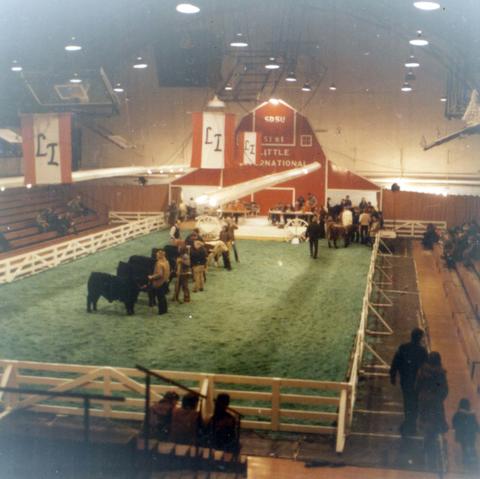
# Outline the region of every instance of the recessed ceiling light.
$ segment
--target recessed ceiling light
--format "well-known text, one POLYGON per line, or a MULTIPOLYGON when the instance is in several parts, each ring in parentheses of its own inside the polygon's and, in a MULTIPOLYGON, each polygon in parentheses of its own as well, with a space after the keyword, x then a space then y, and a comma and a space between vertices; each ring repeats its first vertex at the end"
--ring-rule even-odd
POLYGON ((79 84, 77 83, 82 83, 82 79, 78 77, 78 75, 76 72, 73 77, 69 80, 70 83, 79 84))
POLYGON ((187 3, 179 3, 181 4, 177 4, 176 9, 177 12, 187 14, 195 14, 199 12, 200 8, 197 6, 193 4, 187 3))
POLYGON ((115 87, 113 89, 114 92, 119 93, 123 93, 124 91, 124 90, 120 83, 117 83, 115 87))
POLYGON ((413 81, 417 78, 416 77, 412 70, 409 70, 405 76, 405 80, 406 82, 413 81))
POLYGON ((307 82, 309 81, 305 82, 301 90, 305 92, 310 92, 312 89, 309 82, 307 82))
POLYGON ((23 70, 22 66, 19 64, 18 64, 17 60, 15 60, 12 62, 11 71, 15 72, 19 72, 23 70))
POLYGON ((144 69, 148 67, 148 64, 144 61, 142 57, 137 57, 136 61, 133 66, 133 68, 138 69, 144 69))
POLYGON ((5 189, 5 186, 1 186, 0 189, 1 192, 5 191, 6 187, 5 189))
POLYGON ((416 68, 420 66, 420 64, 414 55, 410 55, 406 62, 404 64, 405 67, 410 68, 416 68))
POLYGON ((240 48, 244 48, 248 46, 248 43, 245 38, 244 38, 242 33, 237 33, 234 39, 230 42, 230 46, 233 47, 240 48))
POLYGON ((411 86, 408 82, 404 82, 401 88, 401 91, 404 92, 410 92, 412 91, 412 87, 411 86))
POLYGON ((270 57, 268 62, 265 64, 265 68, 271 70, 275 70, 280 68, 280 66, 276 61, 274 57, 270 57))
POLYGON ((417 37, 409 41, 410 44, 416 46, 427 46, 429 43, 429 41, 425 39, 422 35, 422 31, 417 31, 417 37))
POLYGON ((81 51, 82 49, 82 47, 76 39, 75 37, 72 37, 70 42, 64 47, 65 50, 71 52, 81 51))
POLYGON ((26 188, 29 189, 33 188, 32 187, 32 185, 33 184, 30 183, 26 184, 26 188))
POLYGON ((233 88, 231 84, 227 84, 226 86, 225 84, 224 90, 228 91, 232 91, 233 89, 233 88))
POLYGON ((438 2, 432 1, 416 1, 412 4, 417 8, 422 10, 431 11, 436 10, 440 8, 440 4, 438 2))
POLYGON ((329 86, 329 90, 334 91, 336 91, 337 90, 337 86, 336 88, 335 83, 331 82, 333 83, 329 86))
POLYGON ((440 98, 440 101, 443 102, 447 102, 447 97, 444 96, 440 98))
POLYGON ((290 82, 296 82, 297 80, 296 76, 294 72, 291 72, 286 76, 285 81, 290 82))

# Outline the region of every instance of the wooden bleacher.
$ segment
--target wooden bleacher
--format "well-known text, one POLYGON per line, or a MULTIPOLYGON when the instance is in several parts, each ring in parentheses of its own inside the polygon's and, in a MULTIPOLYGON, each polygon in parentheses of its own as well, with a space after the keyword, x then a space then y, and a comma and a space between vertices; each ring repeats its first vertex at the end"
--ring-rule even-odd
MULTIPOLYGON (((32 190, 24 189, 14 190, 8 193, 4 192, 0 195, 0 229, 10 246, 9 253, 14 250, 19 250, 23 248, 29 248, 38 244, 42 246, 45 242, 67 237, 72 235, 61 236, 57 231, 40 232, 36 222, 36 216, 44 209, 51 208, 58 214, 67 212, 67 203, 71 198, 61 189, 45 187, 32 190)), ((106 225, 108 221, 106 212, 102 211, 84 216, 77 216, 73 218, 77 234, 106 225)))
POLYGON ((470 376, 476 385, 477 389, 480 390, 480 324, 478 320, 478 309, 475 309, 475 301, 478 301, 478 296, 474 296, 478 290, 480 283, 480 279, 475 273, 465 267, 461 264, 457 264, 455 270, 447 268, 445 262, 441 257, 442 253, 440 245, 436 245, 433 252, 437 269, 442 279, 443 285, 450 307, 452 314, 452 319, 455 323, 455 328, 463 349, 470 372, 470 376))

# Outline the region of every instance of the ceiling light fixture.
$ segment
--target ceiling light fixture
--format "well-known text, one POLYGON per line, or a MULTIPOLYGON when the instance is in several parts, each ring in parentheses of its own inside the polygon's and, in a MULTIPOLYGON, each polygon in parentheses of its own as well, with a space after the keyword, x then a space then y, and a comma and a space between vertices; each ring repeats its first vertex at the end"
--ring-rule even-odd
POLYGON ((420 66, 420 64, 414 55, 410 55, 406 62, 404 64, 405 67, 408 68, 416 68, 420 66))
POLYGON ((332 91, 336 91, 337 89, 337 87, 336 87, 334 82, 333 81, 329 87, 329 90, 332 91))
POLYGON ((274 57, 270 57, 268 62, 265 64, 265 68, 271 70, 275 70, 280 68, 280 66, 277 62, 274 57))
POLYGON ((142 57, 137 57, 136 61, 133 66, 133 68, 138 69, 144 69, 148 67, 148 64, 144 61, 142 57))
POLYGON ((6 188, 4 187, 6 186, 1 186, 0 189, 1 192, 4 192, 6 188))
POLYGON ((430 11, 436 10, 440 8, 440 4, 438 2, 432 1, 415 1, 413 4, 416 8, 421 10, 430 11))
POLYGON ((234 39, 234 40, 231 41, 230 44, 231 47, 242 48, 248 47, 248 43, 244 38, 242 33, 237 33, 234 39))
POLYGON ((124 88, 122 87, 120 83, 117 83, 115 87, 113 89, 114 92, 118 93, 122 93, 124 92, 124 88))
POLYGON ((70 83, 77 84, 82 83, 82 79, 78 77, 78 74, 76 73, 75 72, 73 76, 69 81, 70 83))
POLYGON ((227 84, 226 86, 225 84, 224 90, 228 91, 232 91, 233 89, 233 88, 231 84, 227 84))
POLYGON ((410 92, 412 91, 412 87, 411 86, 408 82, 404 82, 401 88, 401 91, 404 92, 410 92))
POLYGON ((289 73, 288 74, 285 79, 286 82, 296 82, 297 80, 295 73, 293 71, 289 73))
POLYGON ((199 12, 200 8, 197 6, 193 4, 187 3, 179 3, 181 4, 177 4, 176 9, 177 12, 185 14, 195 14, 199 12))
POLYGON ((309 82, 307 82, 309 81, 305 82, 302 88, 300 89, 305 92, 309 92, 313 90, 312 89, 309 82))
POLYGON ((440 101, 443 102, 447 102, 447 98, 448 97, 444 96, 440 98, 440 101))
POLYGON ((26 188, 29 189, 33 188, 32 187, 32 185, 33 184, 30 183, 26 184, 26 188))
POLYGON ((422 35, 422 31, 418 29, 417 33, 417 37, 413 39, 410 40, 409 43, 414 46, 427 46, 429 43, 429 41, 425 39, 422 35))
POLYGON ((73 52, 80 51, 82 50, 82 46, 77 42, 75 37, 71 37, 71 42, 67 44, 64 48, 66 51, 73 52))
POLYGON ((17 60, 13 60, 11 68, 11 71, 16 72, 21 72, 23 69, 21 65, 19 64, 17 60))
POLYGON ((270 98, 269 101, 269 103, 275 106, 279 104, 280 103, 279 99, 274 98, 270 98))
POLYGON ((416 77, 412 70, 409 70, 405 76, 405 81, 407 82, 416 80, 416 77))

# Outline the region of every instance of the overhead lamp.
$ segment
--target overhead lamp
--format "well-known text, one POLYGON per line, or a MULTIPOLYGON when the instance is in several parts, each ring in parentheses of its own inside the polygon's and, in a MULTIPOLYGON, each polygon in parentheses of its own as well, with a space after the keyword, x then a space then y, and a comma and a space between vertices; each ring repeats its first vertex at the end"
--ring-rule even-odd
POLYGON ((410 92, 412 91, 412 87, 411 86, 408 82, 404 82, 401 88, 401 91, 404 92, 410 92))
POLYGON ((274 98, 270 98, 269 101, 269 103, 276 106, 277 105, 280 103, 279 99, 274 98))
POLYGON ((429 41, 425 39, 422 35, 422 31, 420 30, 418 31, 417 32, 417 37, 413 39, 410 40, 409 43, 414 46, 427 46, 429 43, 429 41))
POLYGON ((232 85, 230 84, 226 84, 224 88, 224 90, 228 91, 232 91, 233 89, 232 85))
POLYGON ((29 189, 33 188, 32 187, 32 185, 33 184, 30 183, 26 184, 26 188, 29 189))
POLYGON ((148 65, 144 60, 142 57, 137 57, 136 61, 133 66, 133 68, 138 69, 144 69, 148 67, 148 65))
POLYGON ((405 67, 408 68, 416 68, 420 66, 420 64, 414 55, 410 55, 406 62, 404 64, 405 67))
POLYGON ((221 100, 219 99, 217 95, 215 95, 213 99, 208 102, 207 106, 208 108, 219 109, 225 108, 225 103, 221 100))
POLYGON ((276 61, 274 57, 270 57, 268 62, 265 64, 265 68, 271 70, 275 70, 280 68, 280 66, 276 61))
POLYGON ((309 81, 305 82, 302 88, 300 89, 305 92, 309 92, 313 90, 312 89, 309 82, 307 82, 309 81))
POLYGON ((285 81, 290 82, 296 82, 297 80, 295 73, 293 71, 289 73, 288 74, 285 79, 285 81))
POLYGON ((0 189, 1 192, 4 192, 6 188, 4 187, 6 186, 1 186, 0 189))
POLYGON ((405 81, 407 82, 416 80, 416 77, 412 70, 409 70, 405 76, 405 81))
POLYGON ((16 72, 21 72, 23 69, 21 65, 19 64, 17 60, 13 60, 11 68, 11 71, 16 72))
POLYGON ((242 33, 238 33, 234 36, 236 37, 230 42, 230 45, 231 47, 242 48, 248 47, 248 43, 245 38, 244 38, 242 33))
POLYGON ((117 83, 115 87, 113 89, 114 92, 118 93, 122 93, 124 92, 124 88, 122 87, 120 83, 117 83))
POLYGON ((440 4, 438 2, 432 1, 415 1, 413 4, 415 7, 421 10, 430 11, 436 10, 440 8, 440 4))
POLYGON ((69 81, 70 83, 77 84, 82 83, 82 79, 78 77, 78 74, 76 73, 75 72, 73 76, 69 81))
POLYGON ((333 81, 329 87, 329 90, 332 91, 336 91, 337 89, 337 87, 336 87, 334 82, 333 81))
POLYGON ((71 52, 81 51, 82 49, 82 47, 76 39, 75 37, 72 37, 70 42, 64 47, 65 50, 71 52))
POLYGON ((177 12, 185 14, 195 14, 199 12, 200 8, 197 6, 193 4, 187 3, 179 3, 181 4, 177 4, 176 9, 177 12))
POLYGON ((447 98, 446 96, 442 96, 440 99, 441 102, 447 102, 447 98))

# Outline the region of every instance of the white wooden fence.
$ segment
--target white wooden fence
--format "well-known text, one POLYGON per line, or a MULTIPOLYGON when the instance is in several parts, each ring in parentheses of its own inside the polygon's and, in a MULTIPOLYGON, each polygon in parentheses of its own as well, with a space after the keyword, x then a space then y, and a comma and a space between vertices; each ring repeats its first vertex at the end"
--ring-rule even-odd
POLYGON ((109 222, 113 224, 119 224, 130 223, 142 220, 148 218, 160 217, 164 218, 164 212, 129 212, 109 211, 109 222))
POLYGON ((432 221, 406 220, 402 220, 384 219, 384 228, 395 231, 398 237, 422 238, 426 230, 428 224, 433 224, 437 228, 443 231, 446 230, 447 226, 445 221, 432 221))
MULTIPOLYGON (((132 239, 157 230, 165 226, 163 213, 157 213, 153 215, 149 213, 129 213, 129 215, 137 215, 135 219, 128 220, 124 219, 125 224, 112 228, 45 247, 39 249, 0 260, 0 283, 6 283, 41 272, 54 267, 120 244, 132 239)), ((114 215, 118 223, 123 213, 111 212, 110 216, 114 215)))
MULTIPOLYGON (((244 416, 241 428, 308 433, 335 434, 341 424, 345 424, 349 383, 337 382, 201 373, 157 370, 155 372, 202 392, 212 402, 217 393, 228 393, 231 397, 233 407, 244 416)), ((0 360, 0 386, 7 387, 39 388, 43 391, 60 392, 72 392, 79 387, 85 392, 107 395, 120 395, 126 398, 125 402, 92 401, 90 415, 117 419, 142 421, 144 416, 144 399, 145 389, 144 374, 136 369, 32 362, 28 361, 0 360)), ((5 410, 0 415, 0 419, 15 410, 27 407, 38 412, 73 415, 83 415, 83 401, 70 398, 48 398, 32 395, 0 392, 0 402, 5 410)), ((151 385, 152 401, 168 390, 177 390, 174 386, 155 384, 151 385)), ((344 441, 337 442, 337 452, 343 452, 344 441)))

